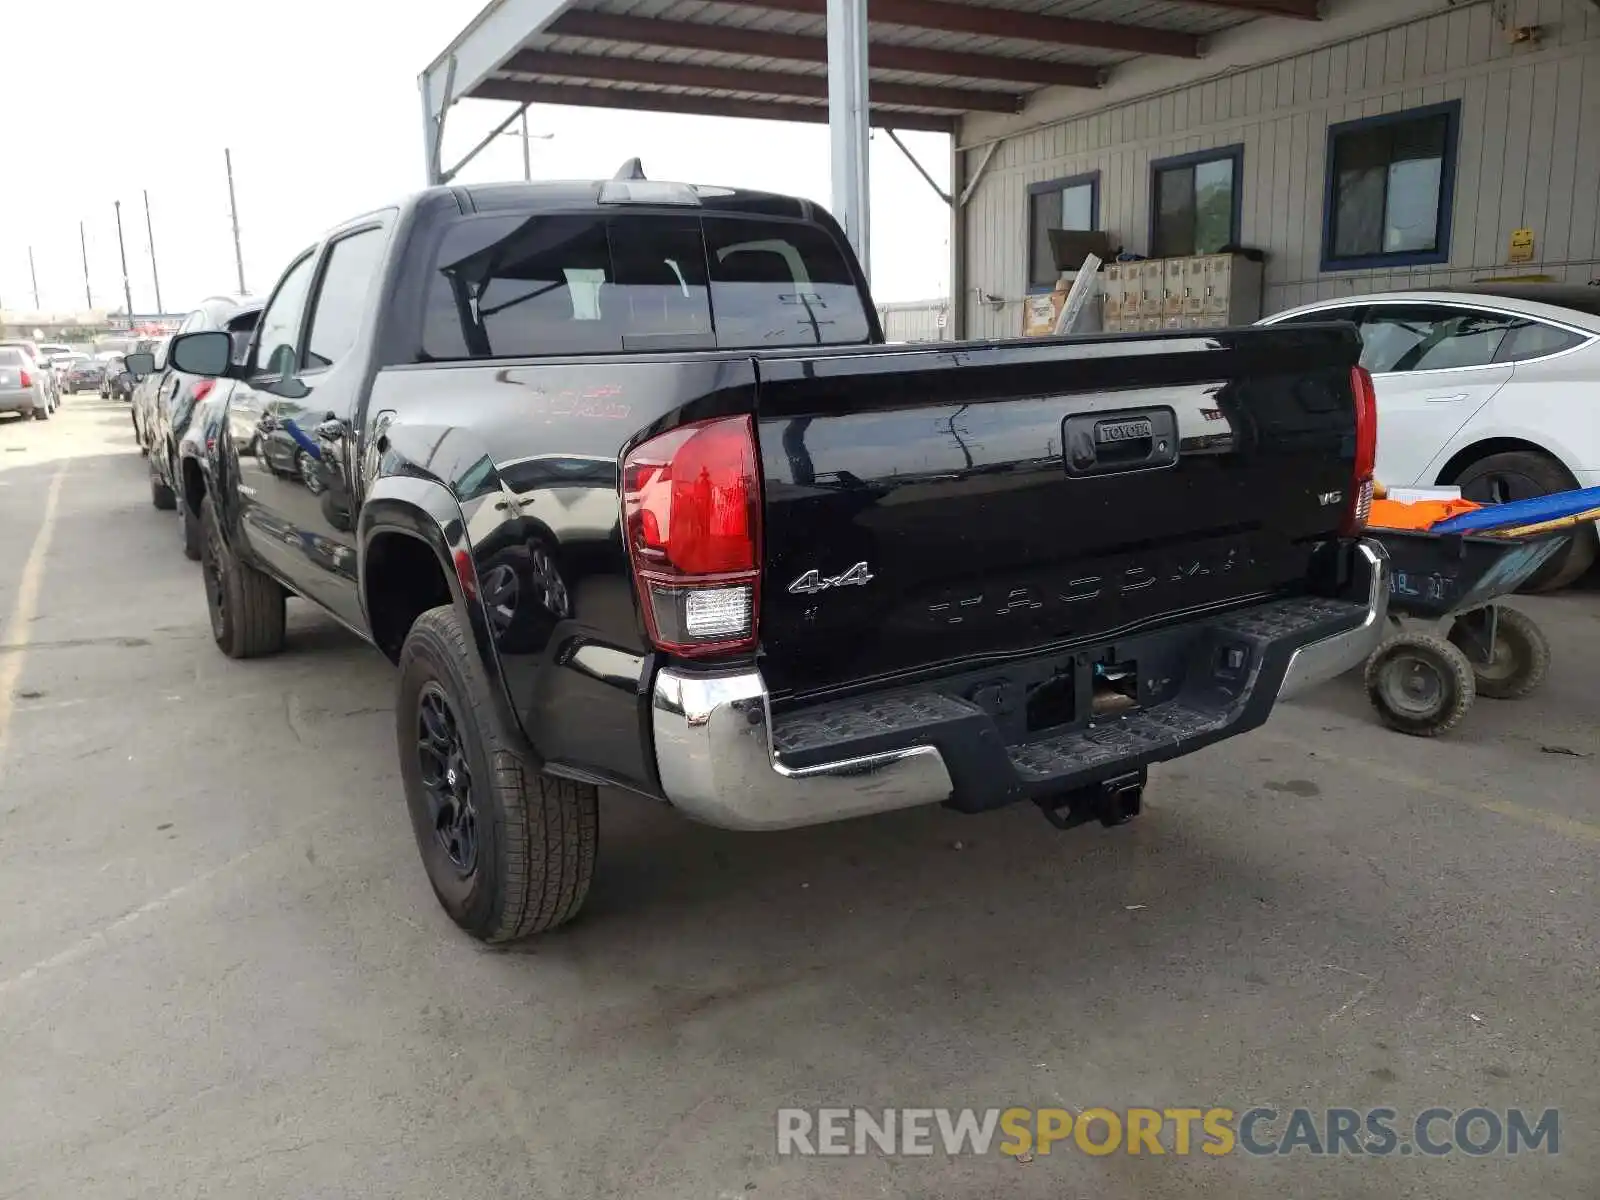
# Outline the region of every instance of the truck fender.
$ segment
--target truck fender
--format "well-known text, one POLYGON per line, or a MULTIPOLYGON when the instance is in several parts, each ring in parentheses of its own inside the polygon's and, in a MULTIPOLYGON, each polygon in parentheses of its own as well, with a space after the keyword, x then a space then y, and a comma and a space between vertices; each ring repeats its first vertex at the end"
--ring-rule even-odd
MULTIPOLYGON (((368 585, 369 550, 380 535, 398 534, 418 540, 431 550, 449 589, 452 602, 469 630, 479 665, 486 677, 503 730, 520 738, 522 729, 510 700, 493 635, 479 589, 478 576, 460 505, 450 490, 436 480, 412 475, 385 475, 375 481, 361 508, 357 533, 360 604, 368 629, 375 632, 368 585)), ((397 658, 398 649, 380 645, 381 649, 397 658)))

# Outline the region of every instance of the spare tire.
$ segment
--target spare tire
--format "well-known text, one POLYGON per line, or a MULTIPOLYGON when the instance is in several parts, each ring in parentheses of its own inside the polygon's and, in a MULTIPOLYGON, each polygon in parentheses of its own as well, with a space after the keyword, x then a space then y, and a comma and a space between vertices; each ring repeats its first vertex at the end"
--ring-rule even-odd
MULTIPOLYGON (((1577 483, 1562 465, 1552 457, 1536 451, 1512 451, 1488 455, 1466 466, 1454 481, 1460 488, 1464 497, 1482 503, 1500 503, 1531 498, 1577 488, 1577 483)), ((1594 525, 1586 525, 1577 530, 1562 549, 1557 551, 1520 590, 1524 592, 1549 592, 1565 587, 1577 580, 1594 564, 1599 543, 1594 525)))

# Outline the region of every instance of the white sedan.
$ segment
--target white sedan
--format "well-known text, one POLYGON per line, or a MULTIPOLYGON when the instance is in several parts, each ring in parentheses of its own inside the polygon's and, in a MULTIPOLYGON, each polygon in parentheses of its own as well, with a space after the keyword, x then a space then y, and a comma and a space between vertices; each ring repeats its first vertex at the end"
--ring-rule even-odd
MULTIPOLYGON (((1349 321, 1358 327, 1363 341, 1362 362, 1374 376, 1379 412, 1377 478, 1389 486, 1456 484, 1468 499, 1499 503, 1579 487, 1600 486, 1600 287, 1550 284, 1477 284, 1454 289, 1382 293, 1323 301, 1279 312, 1260 323, 1349 321)), ((1595 529, 1589 526, 1537 575, 1530 587, 1547 591, 1571 583, 1593 565, 1597 548, 1595 529)))

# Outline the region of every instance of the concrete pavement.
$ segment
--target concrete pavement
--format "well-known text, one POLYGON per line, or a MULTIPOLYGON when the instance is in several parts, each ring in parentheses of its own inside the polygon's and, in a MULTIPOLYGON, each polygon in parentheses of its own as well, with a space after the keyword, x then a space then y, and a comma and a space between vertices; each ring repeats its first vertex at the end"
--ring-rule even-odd
POLYGON ((53 422, 0 426, 0 1198, 437 1197, 1140 1197, 1592 1197, 1600 1169, 1600 901, 1594 892, 1600 841, 1600 596, 1577 593, 1527 603, 1557 644, 1550 684, 1523 703, 1481 701, 1453 738, 1418 742, 1379 728, 1353 680, 1282 709, 1267 728, 1156 771, 1143 817, 1126 828, 1055 834, 1030 806, 973 819, 935 809, 786 834, 740 835, 698 828, 637 797, 604 797, 601 860, 589 908, 574 926, 512 952, 490 952, 461 935, 437 908, 416 857, 397 780, 388 663, 301 603, 291 603, 290 649, 278 659, 234 664, 211 646, 197 567, 181 558, 174 516, 153 511, 124 405, 75 396, 53 422), (773 1112, 787 1105, 1276 1106, 1562 1108, 1560 1154, 1518 1157, 1090 1156, 1068 1148, 1037 1157, 779 1159, 773 1112))

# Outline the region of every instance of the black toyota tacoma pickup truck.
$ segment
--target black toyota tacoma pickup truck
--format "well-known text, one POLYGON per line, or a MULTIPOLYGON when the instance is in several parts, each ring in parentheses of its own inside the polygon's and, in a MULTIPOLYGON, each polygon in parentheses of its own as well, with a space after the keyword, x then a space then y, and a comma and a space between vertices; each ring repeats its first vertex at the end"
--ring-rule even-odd
POLYGON ((912 346, 885 344, 863 276, 834 220, 807 201, 775 195, 620 178, 614 181, 435 188, 341 226, 297 257, 273 289, 244 362, 232 362, 226 333, 179 335, 168 350, 178 370, 224 378, 181 466, 183 502, 202 523, 203 574, 216 644, 239 659, 282 648, 287 594, 313 601, 399 665, 396 732, 406 796, 428 877, 447 912, 474 936, 498 942, 550 929, 579 910, 596 860, 598 787, 629 788, 724 828, 777 829, 938 802, 969 813, 1032 799, 1059 825, 1136 813, 1147 766, 1261 725, 1278 699, 1358 664, 1376 644, 1386 608, 1385 559, 1361 534, 1371 484, 1376 419, 1353 328, 1336 325, 912 346))

